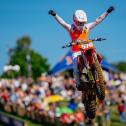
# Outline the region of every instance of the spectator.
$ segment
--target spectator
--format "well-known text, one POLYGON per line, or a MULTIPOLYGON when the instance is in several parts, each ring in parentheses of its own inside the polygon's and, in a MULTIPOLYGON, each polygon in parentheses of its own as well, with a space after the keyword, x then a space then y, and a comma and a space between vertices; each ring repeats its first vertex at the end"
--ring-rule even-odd
POLYGON ((125 110, 124 100, 120 100, 122 101, 119 101, 118 106, 119 118, 121 123, 125 124, 126 123, 126 119, 125 110))

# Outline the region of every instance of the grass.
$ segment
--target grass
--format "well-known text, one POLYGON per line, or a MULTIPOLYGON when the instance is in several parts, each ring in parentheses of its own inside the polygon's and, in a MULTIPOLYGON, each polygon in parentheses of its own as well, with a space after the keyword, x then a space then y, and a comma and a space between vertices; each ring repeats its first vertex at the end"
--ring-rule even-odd
POLYGON ((126 126, 126 124, 124 124, 120 123, 118 114, 117 109, 117 107, 115 106, 113 107, 112 108, 111 121, 111 125, 109 126, 126 126))

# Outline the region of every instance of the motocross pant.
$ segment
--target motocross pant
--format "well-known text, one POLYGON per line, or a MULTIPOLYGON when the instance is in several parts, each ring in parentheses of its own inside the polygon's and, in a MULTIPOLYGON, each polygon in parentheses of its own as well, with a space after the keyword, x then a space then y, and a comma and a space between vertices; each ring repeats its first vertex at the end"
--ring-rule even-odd
POLYGON ((80 57, 81 53, 77 53, 79 54, 75 53, 76 54, 78 55, 74 56, 73 54, 73 74, 77 88, 80 84, 79 75, 78 65, 78 61, 77 60, 79 55, 80 57))

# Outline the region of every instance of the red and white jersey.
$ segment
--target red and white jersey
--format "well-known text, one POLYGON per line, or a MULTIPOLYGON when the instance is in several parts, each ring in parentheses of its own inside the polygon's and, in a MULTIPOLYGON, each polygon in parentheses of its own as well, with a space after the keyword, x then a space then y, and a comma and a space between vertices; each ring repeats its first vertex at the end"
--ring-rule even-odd
MULTIPOLYGON (((69 32, 71 39, 72 42, 74 42, 78 40, 82 40, 83 41, 87 39, 88 39, 88 35, 89 31, 105 19, 106 16, 107 18, 108 13, 106 12, 105 11, 102 15, 92 22, 90 23, 85 24, 83 28, 83 30, 78 30, 73 23, 72 25, 71 25, 65 22, 61 17, 56 14, 55 18, 59 23, 60 24, 69 32)), ((80 50, 79 45, 73 45, 72 47, 72 51, 75 52, 81 51, 80 50)))

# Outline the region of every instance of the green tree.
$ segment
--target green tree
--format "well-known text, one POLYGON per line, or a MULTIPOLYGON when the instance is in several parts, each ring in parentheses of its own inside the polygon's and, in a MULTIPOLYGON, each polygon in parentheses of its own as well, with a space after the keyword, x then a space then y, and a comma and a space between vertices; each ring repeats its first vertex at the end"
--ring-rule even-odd
MULTIPOLYGON (((48 71, 50 66, 48 63, 48 62, 47 58, 44 57, 39 54, 32 49, 30 49, 31 41, 32 40, 28 37, 26 36, 24 37, 23 37, 17 40, 16 45, 16 47, 12 49, 11 50, 10 55, 10 59, 9 64, 14 65, 18 65, 20 66, 20 70, 19 73, 15 72, 17 73, 13 74, 13 76, 17 76, 19 75, 27 77, 28 72, 28 61, 31 67, 30 75, 35 79, 41 75, 43 73, 48 71), (29 53, 30 58, 29 61, 28 60, 27 62, 27 57, 29 53)), ((6 74, 4 73, 3 75, 5 76, 6 74)))
POLYGON ((117 69, 119 69, 121 71, 126 73, 126 61, 121 61, 113 65, 117 67, 117 69))

